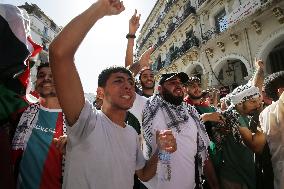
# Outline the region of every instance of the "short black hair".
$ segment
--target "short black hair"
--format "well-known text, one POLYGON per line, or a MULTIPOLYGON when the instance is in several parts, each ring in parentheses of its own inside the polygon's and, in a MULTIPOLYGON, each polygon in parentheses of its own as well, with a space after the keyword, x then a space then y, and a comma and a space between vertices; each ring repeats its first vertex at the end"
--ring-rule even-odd
POLYGON ((273 101, 277 101, 279 97, 278 98, 277 91, 280 88, 284 88, 284 71, 280 71, 275 73, 274 73, 266 77, 264 83, 264 90, 267 96, 268 97, 272 99, 273 101))
POLYGON ((50 63, 49 62, 45 62, 40 64, 39 65, 37 68, 37 73, 40 72, 38 71, 44 67, 50 67, 50 63))
POLYGON ((113 67, 109 67, 105 69, 99 74, 98 79, 98 87, 105 87, 106 85, 106 83, 109 78, 111 74, 116 73, 124 73, 128 75, 132 78, 132 74, 130 70, 126 69, 125 67, 117 66, 111 66, 113 67))
POLYGON ((139 79, 138 77, 139 81, 141 81, 141 77, 144 71, 148 70, 152 71, 151 68, 144 68, 146 69, 142 69, 139 74, 139 79))

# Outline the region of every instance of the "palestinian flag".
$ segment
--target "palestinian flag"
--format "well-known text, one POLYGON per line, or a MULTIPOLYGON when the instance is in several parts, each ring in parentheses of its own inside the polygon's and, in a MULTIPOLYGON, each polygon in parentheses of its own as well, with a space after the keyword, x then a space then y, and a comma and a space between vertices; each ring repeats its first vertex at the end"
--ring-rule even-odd
POLYGON ((42 50, 42 47, 34 43, 29 35, 30 27, 30 23, 29 18, 25 11, 20 10, 18 7, 6 4, 0 4, 0 74, 0 148, 0 188, 14 188, 15 186, 11 163, 10 141, 13 136, 20 114, 28 105, 27 101, 23 98, 26 94, 26 89, 29 82, 30 68, 31 66, 28 60, 29 56, 34 56, 42 50))
POLYGON ((0 61, 0 89, 0 125, 10 115, 20 110, 27 105, 23 98, 26 94, 26 89, 29 82, 30 68, 31 66, 27 58, 34 56, 42 50, 41 46, 33 42, 30 36, 30 22, 29 17, 25 11, 21 10, 17 7, 12 5, 4 4, 0 4, 0 61))

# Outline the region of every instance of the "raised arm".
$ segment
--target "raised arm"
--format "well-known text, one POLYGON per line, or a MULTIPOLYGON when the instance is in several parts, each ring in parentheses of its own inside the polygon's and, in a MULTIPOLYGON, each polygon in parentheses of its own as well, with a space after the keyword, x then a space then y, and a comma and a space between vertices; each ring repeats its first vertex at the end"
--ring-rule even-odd
POLYGON ((74 57, 77 50, 80 44, 88 32, 98 20, 108 15, 115 15, 121 13, 124 9, 123 3, 118 0, 99 0, 93 4, 86 10, 78 16, 73 19, 60 33, 51 44, 49 50, 49 54, 51 66, 57 93, 59 100, 61 106, 65 114, 67 120, 70 125, 72 125, 76 122, 85 103, 84 96, 83 88, 77 71, 74 62, 74 57))
POLYGON ((253 85, 259 88, 260 91, 262 91, 262 87, 264 82, 264 64, 262 60, 257 60, 255 61, 256 71, 253 77, 252 82, 253 85))
POLYGON ((154 51, 154 47, 151 47, 147 49, 141 56, 138 62, 135 63, 130 66, 129 69, 134 74, 134 78, 137 75, 142 68, 147 67, 151 64, 151 60, 150 57, 153 51, 154 51))
POLYGON ((140 25, 139 21, 140 21, 141 14, 140 13, 137 17, 137 11, 135 8, 135 11, 130 20, 129 21, 129 34, 127 38, 127 46, 125 60, 125 67, 131 66, 133 63, 133 52, 135 37, 136 32, 138 29, 140 25))
POLYGON ((249 128, 245 127, 239 127, 239 131, 242 138, 244 142, 253 152, 257 153, 261 153, 264 147, 266 142, 266 138, 264 133, 260 130, 260 126, 259 128, 258 126, 259 130, 258 130, 254 133, 252 133, 252 132, 249 128))

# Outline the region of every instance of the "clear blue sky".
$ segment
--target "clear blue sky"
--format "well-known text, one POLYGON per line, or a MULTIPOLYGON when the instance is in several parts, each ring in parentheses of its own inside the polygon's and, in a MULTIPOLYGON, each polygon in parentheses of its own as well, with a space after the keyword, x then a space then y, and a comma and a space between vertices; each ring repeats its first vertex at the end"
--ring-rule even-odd
MULTIPOLYGON (((127 41, 125 37, 128 32, 128 21, 134 12, 135 8, 141 13, 141 23, 140 28, 141 28, 148 15, 156 2, 156 0, 124 0, 124 4, 126 9, 123 13, 117 16, 108 17, 98 22, 95 26, 89 33, 81 45, 75 57, 76 64, 85 92, 90 92, 95 93, 97 86, 97 77, 101 70, 112 65, 124 65, 124 58, 127 41)), ((73 18, 90 6, 95 0, 0 0, 0 3, 19 5, 25 4, 25 2, 37 4, 45 14, 55 21, 56 24, 63 27, 73 18)))

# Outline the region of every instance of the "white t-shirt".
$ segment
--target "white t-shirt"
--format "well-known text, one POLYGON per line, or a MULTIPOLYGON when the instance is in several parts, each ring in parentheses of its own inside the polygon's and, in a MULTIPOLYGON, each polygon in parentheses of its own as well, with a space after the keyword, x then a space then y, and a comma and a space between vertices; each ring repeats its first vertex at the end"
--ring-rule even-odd
POLYGON ((123 128, 113 123, 102 111, 93 110, 91 105, 86 101, 79 118, 75 124, 71 127, 67 127, 68 141, 67 140, 66 165, 63 185, 63 189, 132 189, 134 183, 133 176, 136 170, 142 169, 146 163, 140 148, 138 136, 135 130, 130 125, 123 128))
MULTIPOLYGON (((177 145, 177 151, 171 154, 171 181, 163 181, 158 178, 157 173, 152 179, 144 184, 150 189, 193 189, 195 185, 195 161, 194 157, 197 152, 197 127, 195 122, 189 114, 189 119, 185 126, 181 126, 182 129, 180 133, 178 133, 173 130, 173 133, 176 139, 177 145)), ((130 110, 131 113, 136 116, 140 123, 142 122, 142 112, 147 100, 148 99, 139 95, 137 95, 133 106, 130 110)), ((159 110, 153 121, 152 134, 155 136, 156 130, 161 130, 168 129, 165 120, 163 112, 159 110)), ((153 153, 157 147, 156 142, 153 136, 152 148, 153 153)), ((143 140, 143 146, 145 144, 143 140)))
POLYGON ((274 178, 274 188, 277 189, 283 189, 284 187, 284 93, 282 93, 282 94, 277 102, 272 102, 274 103, 264 109, 260 116, 260 123, 262 127, 262 129, 266 136, 266 139, 268 143, 270 149, 272 166, 273 166, 274 178))

